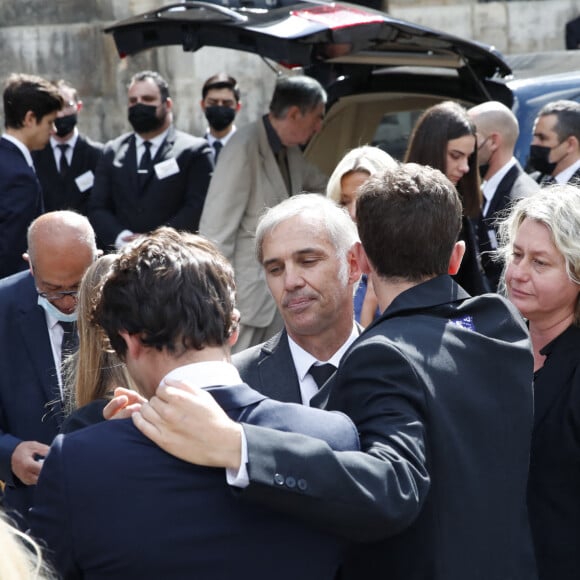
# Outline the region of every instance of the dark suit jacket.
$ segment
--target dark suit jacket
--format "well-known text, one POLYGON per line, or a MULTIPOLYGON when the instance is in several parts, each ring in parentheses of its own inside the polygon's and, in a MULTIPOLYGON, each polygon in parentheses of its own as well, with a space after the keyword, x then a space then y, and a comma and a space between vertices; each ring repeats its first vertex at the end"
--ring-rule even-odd
POLYGON ((15 447, 22 441, 35 440, 49 445, 57 434, 62 420, 62 411, 57 376, 44 311, 37 303, 37 297, 32 276, 26 271, 0 281, 0 404, 0 479, 7 483, 5 502, 7 506, 19 510, 24 515, 32 502, 34 487, 24 485, 12 474, 10 460, 15 447))
POLYGON ((81 192, 75 179, 89 171, 95 174, 97 165, 102 155, 103 145, 79 134, 73 152, 73 153, 70 168, 65 177, 61 176, 57 167, 52 147, 50 143, 42 150, 33 152, 33 158, 38 177, 42 187, 45 210, 50 211, 71 209, 86 215, 88 203, 92 190, 92 186, 81 192))
POLYGON ((284 402, 302 403, 299 382, 289 346, 287 331, 283 330, 264 343, 247 349, 232 356, 232 362, 238 370, 243 381, 259 392, 273 399, 284 402))
POLYGON ((471 298, 447 276, 441 276, 403 292, 347 351, 335 376, 315 398, 314 402, 347 412, 358 427, 363 453, 336 454, 309 439, 298 450, 290 448, 284 434, 245 424, 244 428, 248 443, 250 485, 241 495, 360 541, 375 541, 355 547, 344 569, 344 578, 404 580, 530 580, 536 578, 525 501, 532 422, 532 357, 527 330, 512 305, 496 294, 471 298), (273 484, 273 472, 289 473, 312 482, 305 491, 273 484))
POLYGON ((27 263, 22 259, 22 255, 26 250, 27 246, 26 237, 27 229, 31 222, 43 212, 42 195, 39 182, 33 169, 29 166, 20 150, 11 142, 2 138, 0 142, 0 279, 28 268, 27 263))
POLYGON ((182 230, 197 231, 213 167, 210 147, 206 141, 176 130, 172 125, 164 142, 158 150, 153 160, 154 165, 174 158, 180 170, 160 180, 152 170, 141 190, 139 183, 136 156, 135 133, 126 134, 108 143, 105 147, 102 158, 97 168, 93 193, 89 202, 89 216, 101 246, 108 249, 114 248, 115 239, 124 228, 137 233, 148 232, 163 224, 182 230))
POLYGON ((493 260, 491 252, 498 248, 492 246, 488 232, 493 232, 497 237, 498 227, 497 220, 506 213, 510 205, 519 198, 532 194, 538 186, 531 177, 526 174, 517 162, 506 174, 498 185, 490 204, 485 218, 481 214, 477 226, 477 231, 479 243, 479 250, 483 267, 492 291, 497 290, 503 267, 501 262, 493 260))
MULTIPOLYGON (((65 578, 120 579, 186 579, 215 580, 250 577, 254 580, 270 580, 273 574, 278 579, 332 580, 339 564, 341 542, 332 536, 315 531, 293 519, 238 500, 227 485, 224 470, 197 467, 170 456, 141 434, 128 419, 101 423, 57 438, 44 465, 38 485, 37 502, 31 513, 32 534, 46 541, 53 554, 57 569, 65 578)), ((237 420, 320 437, 337 450, 358 449, 358 436, 352 422, 342 414, 330 414, 297 405, 285 405, 268 399, 243 384, 229 387, 214 387, 209 390, 230 417, 237 420)), ((285 483, 307 488, 309 481, 291 481, 287 476, 285 483)), ((305 437, 292 432, 291 437, 298 446, 305 437)))
POLYGON ((571 326, 541 351, 548 357, 535 379, 535 412, 528 494, 528 504, 538 566, 539 578, 543 580, 577 580, 580 568, 580 346, 580 327, 571 326))

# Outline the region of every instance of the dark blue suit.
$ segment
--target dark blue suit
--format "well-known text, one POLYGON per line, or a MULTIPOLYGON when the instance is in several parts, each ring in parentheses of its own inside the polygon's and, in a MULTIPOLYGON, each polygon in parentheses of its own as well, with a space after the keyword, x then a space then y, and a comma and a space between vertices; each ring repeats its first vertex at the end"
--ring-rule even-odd
MULTIPOLYGON (((240 500, 227 485, 224 470, 194 466, 170 456, 141 434, 129 420, 105 422, 56 438, 41 473, 37 494, 37 502, 31 513, 32 534, 45 541, 52 552, 57 570, 64 578, 117 579, 180 579, 215 580, 250 577, 254 580, 316 580, 333 579, 341 557, 341 543, 334 537, 314 530, 292 518, 240 500)), ((227 387, 215 387, 208 389, 231 418, 239 421, 310 434, 326 440, 337 450, 358 449, 358 437, 352 422, 343 414, 331 414, 298 405, 285 405, 268 399, 244 384, 227 387)), ((275 475, 297 489, 308 487, 310 482, 287 473, 275 475)), ((292 433, 293 446, 300 447, 305 436, 292 433)))
POLYGON ((5 502, 8 507, 16 509, 25 514, 32 501, 34 487, 24 485, 12 474, 10 462, 13 451, 20 442, 34 440, 49 445, 59 431, 62 414, 57 375, 48 332, 44 310, 38 305, 33 279, 29 272, 21 272, 0 281, 0 479, 6 482, 5 502))
POLYGON ((43 212, 43 205, 41 187, 34 171, 28 164, 21 151, 11 142, 3 138, 0 141, 0 278, 13 274, 27 268, 27 264, 22 258, 22 253, 26 251, 27 246, 26 237, 27 229, 31 222, 43 212))

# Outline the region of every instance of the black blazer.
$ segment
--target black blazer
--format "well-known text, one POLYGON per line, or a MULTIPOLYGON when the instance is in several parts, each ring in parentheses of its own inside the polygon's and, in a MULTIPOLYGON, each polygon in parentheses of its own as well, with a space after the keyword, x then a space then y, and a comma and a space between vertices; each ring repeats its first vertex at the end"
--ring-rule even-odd
POLYGON ((576 49, 580 48, 580 16, 579 16, 567 22, 565 26, 565 41, 566 49, 576 49))
POLYGON ((37 303, 37 295, 32 277, 29 272, 22 272, 0 281, 0 359, 0 480, 6 481, 5 505, 25 515, 33 500, 34 486, 25 486, 12 474, 10 461, 13 451, 20 442, 35 440, 49 445, 58 433, 63 417, 57 376, 44 311, 37 303))
POLYGON ((33 169, 29 166, 21 151, 10 141, 3 138, 0 141, 0 278, 7 276, 28 268, 27 263, 21 258, 27 247, 26 235, 29 224, 43 212, 42 194, 40 184, 33 169))
POLYGON ((102 155, 103 145, 79 134, 76 141, 69 170, 64 178, 60 174, 57 167, 52 147, 50 143, 43 149, 32 153, 38 177, 42 187, 45 210, 50 211, 70 209, 86 215, 88 207, 88 201, 92 192, 92 186, 82 192, 75 180, 87 172, 91 172, 94 178, 97 165, 102 155))
POLYGON ((498 228, 497 219, 507 213, 511 204, 521 197, 531 194, 538 187, 534 180, 526 174, 517 162, 510 169, 499 183, 489 206, 486 216, 480 215, 477 225, 477 230, 481 262, 492 291, 497 290, 503 267, 502 263, 492 259, 492 253, 497 247, 492 246, 488 232, 492 232, 497 238, 498 228))
POLYGON ((580 352, 580 328, 573 325, 542 350, 547 357, 543 367, 537 374, 534 384, 535 400, 535 412, 528 491, 528 505, 540 580, 577 580, 580 568, 580 352))
POLYGON ((159 148, 153 160, 154 166, 174 158, 178 171, 159 179, 155 171, 151 171, 141 190, 137 170, 135 133, 126 134, 110 142, 105 146, 102 158, 97 168, 93 193, 89 202, 89 218, 96 232, 100 246, 113 250, 116 237, 124 228, 138 234, 148 232, 163 224, 182 230, 197 231, 213 167, 211 156, 211 149, 206 141, 176 130, 172 125, 165 140, 159 148))
MULTIPOLYGON (((138 431, 129 419, 103 422, 56 439, 40 475, 36 504, 31 513, 31 533, 47 542, 57 570, 67 580, 85 578, 114 580, 141 579, 145 580, 172 579, 229 580, 234 578, 273 579, 290 580, 333 580, 341 558, 341 542, 335 537, 315 530, 294 519, 239 500, 227 485, 224 470, 193 466, 166 453, 138 431)), ((290 435, 299 444, 305 433, 322 439, 337 450, 358 449, 358 436, 352 422, 342 414, 330 414, 299 405, 285 405, 268 399, 244 385, 208 389, 229 416, 235 420, 291 431, 290 435)), ((308 482, 295 480, 294 485, 308 486, 308 482)))
POLYGON ((284 402, 300 403, 302 402, 298 377, 289 347, 287 331, 283 330, 264 343, 247 349, 232 356, 232 362, 237 368, 243 381, 259 392, 273 399, 284 402))
POLYGON ((250 425, 243 425, 248 444, 250 485, 241 495, 359 541, 375 542, 355 546, 344 568, 344 578, 404 580, 533 580, 536 576, 525 499, 533 415, 532 376, 533 364, 528 332, 515 308, 504 299, 494 294, 471 298, 447 276, 441 276, 403 292, 347 351, 335 376, 315 398, 315 402, 347 413, 358 427, 363 453, 335 454, 311 438, 298 447, 291 447, 285 434, 250 425), (303 491, 274 483, 274 471, 308 479, 309 487, 303 491))

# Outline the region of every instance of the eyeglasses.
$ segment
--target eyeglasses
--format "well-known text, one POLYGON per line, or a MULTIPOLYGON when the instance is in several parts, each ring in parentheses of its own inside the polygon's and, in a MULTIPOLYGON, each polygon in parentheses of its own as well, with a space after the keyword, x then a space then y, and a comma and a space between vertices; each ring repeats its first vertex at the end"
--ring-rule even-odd
POLYGON ((78 290, 64 291, 47 292, 43 292, 36 288, 36 290, 39 296, 49 301, 57 301, 69 296, 75 299, 78 299, 78 290))

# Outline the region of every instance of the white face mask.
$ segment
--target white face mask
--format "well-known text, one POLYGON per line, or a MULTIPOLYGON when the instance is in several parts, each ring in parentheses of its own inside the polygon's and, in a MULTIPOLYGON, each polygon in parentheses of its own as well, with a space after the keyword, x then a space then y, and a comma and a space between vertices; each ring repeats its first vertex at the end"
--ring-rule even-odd
POLYGON ((77 319, 77 314, 76 310, 69 314, 67 314, 61 311, 44 297, 38 296, 38 303, 45 311, 56 319, 60 322, 75 322, 77 319))

